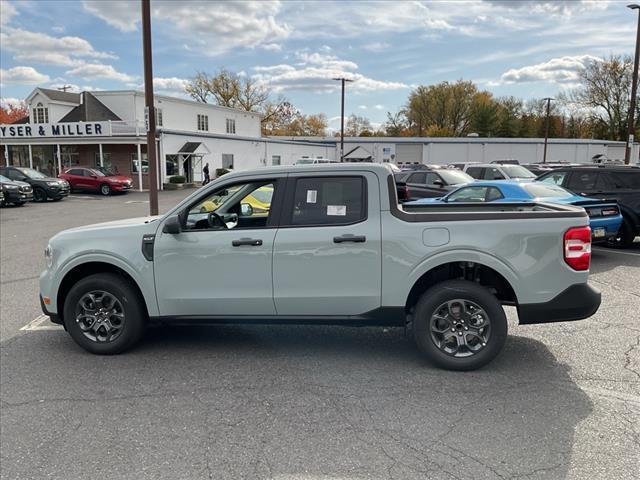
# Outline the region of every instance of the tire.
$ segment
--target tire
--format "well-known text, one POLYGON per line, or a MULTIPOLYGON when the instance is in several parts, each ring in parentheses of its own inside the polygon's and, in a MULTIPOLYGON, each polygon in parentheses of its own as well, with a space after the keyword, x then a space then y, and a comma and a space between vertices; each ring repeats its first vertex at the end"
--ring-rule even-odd
POLYGON ((33 191, 33 200, 36 202, 46 202, 46 201, 48 197, 47 193, 42 189, 40 188, 34 188, 33 191))
POLYGON ((108 273, 99 273, 84 278, 76 283, 69 292, 64 303, 64 323, 66 329, 77 344, 91 353, 108 355, 121 353, 130 348, 139 341, 143 334, 147 316, 143 301, 136 289, 128 280, 116 274, 108 273), (108 320, 113 324, 120 323, 119 329, 106 330, 104 323, 94 330, 89 328, 87 324, 77 320, 78 313, 86 313, 88 309, 83 309, 82 305, 90 304, 89 293, 96 300, 93 304, 94 311, 98 311, 98 306, 105 307, 111 304, 111 312, 117 311, 123 315, 122 320, 116 321, 115 316, 108 316, 108 320), (116 299, 118 303, 112 302, 106 296, 116 299))
POLYGON ((432 363, 443 369, 465 371, 478 369, 491 361, 501 352, 507 337, 508 326, 505 314, 501 304, 489 290, 476 283, 464 280, 448 280, 429 288, 420 298, 415 309, 413 323, 414 340, 421 351, 432 363), (458 316, 452 315, 461 304, 459 301, 449 304, 453 311, 448 309, 447 303, 454 300, 464 301, 464 309, 467 314, 458 316), (443 316, 443 305, 448 315, 443 316), (484 310, 484 315, 474 307, 484 310), (453 343, 454 338, 456 347, 449 348, 453 343), (442 335, 433 329, 443 331, 442 335), (483 317, 487 318, 481 322, 478 320, 483 317))
POLYGON ((100 187, 100 193, 105 196, 109 196, 111 193, 111 187, 107 184, 102 184, 100 187))
POLYGON ((607 241, 607 245, 614 248, 629 248, 633 244, 635 236, 631 222, 625 217, 619 230, 618 233, 607 241))

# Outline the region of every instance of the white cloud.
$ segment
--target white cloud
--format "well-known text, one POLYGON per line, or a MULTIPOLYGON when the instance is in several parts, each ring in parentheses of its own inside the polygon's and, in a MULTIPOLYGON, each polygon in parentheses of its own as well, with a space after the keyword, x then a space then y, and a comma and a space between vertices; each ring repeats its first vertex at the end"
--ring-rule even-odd
POLYGON ((387 50, 392 46, 388 43, 384 42, 372 42, 362 46, 362 49, 372 52, 380 52, 386 50, 387 50))
POLYGON ((359 105, 358 108, 362 110, 367 110, 368 107, 365 105, 359 105))
POLYGON ((6 109, 10 109, 10 107, 18 107, 25 103, 23 99, 21 99, 10 97, 0 97, 0 105, 1 107, 6 109))
POLYGON ((47 75, 39 72, 32 67, 24 66, 17 66, 6 70, 4 69, 0 69, 0 84, 4 85, 8 85, 12 84, 19 85, 40 84, 49 81, 50 77, 47 75))
POLYGON ((4 0, 0 0, 0 25, 4 25, 8 24, 12 17, 13 17, 17 14, 17 10, 13 4, 8 1, 4 0))
POLYGON ((130 82, 136 79, 136 77, 120 72, 116 71, 114 67, 110 65, 95 63, 89 63, 77 67, 66 72, 66 74, 82 78, 86 80, 103 79, 115 80, 122 82, 130 82))
POLYGON ((106 1, 83 1, 83 6, 86 11, 101 19, 113 27, 124 32, 130 32, 137 30, 137 24, 140 20, 141 16, 140 11, 140 2, 116 0, 117 1, 106 1))
POLYGON ((383 110, 384 108, 384 106, 380 104, 376 104, 373 108, 377 110, 383 110))
POLYGON ((164 92, 174 92, 178 93, 185 94, 185 88, 189 80, 175 77, 163 78, 156 77, 153 81, 154 89, 164 92))
POLYGON ((253 78, 268 85, 276 92, 287 90, 305 90, 317 92, 328 92, 337 90, 340 85, 334 78, 346 78, 354 82, 348 84, 348 89, 358 91, 367 91, 390 90, 408 88, 405 83, 378 80, 367 77, 357 72, 358 66, 355 62, 344 60, 332 55, 302 51, 295 54, 298 60, 294 65, 286 64, 254 67, 255 74, 253 78))
POLYGON ((0 35, 0 39, 3 49, 14 53, 14 57, 16 61, 63 66, 76 66, 83 63, 82 58, 117 58, 114 54, 96 51, 88 41, 82 38, 74 36, 54 37, 44 33, 34 32, 16 28, 6 28, 0 35))
MULTIPOLYGON (((174 34, 182 37, 187 40, 189 49, 195 44, 199 53, 208 56, 216 56, 237 48, 259 48, 272 51, 281 49, 280 41, 286 39, 290 33, 290 29, 285 23, 277 21, 276 17, 281 9, 281 2, 276 0, 247 1, 205 2, 194 0, 184 0, 180 2, 172 2, 159 0, 152 2, 152 11, 153 19, 163 24, 160 28, 172 30, 174 34)), ((84 1, 83 4, 86 11, 100 18, 112 26, 124 32, 136 31, 140 16, 138 2, 108 1, 84 1)))
MULTIPOLYGON (((523 67, 511 69, 502 74, 500 79, 500 83, 518 83, 537 82, 542 81, 556 83, 575 83, 579 81, 579 77, 580 71, 584 69, 586 64, 593 61, 599 61, 602 59, 589 55, 582 55, 580 56, 568 56, 550 59, 549 61, 523 67)), ((496 82, 489 82, 496 86, 496 82)))

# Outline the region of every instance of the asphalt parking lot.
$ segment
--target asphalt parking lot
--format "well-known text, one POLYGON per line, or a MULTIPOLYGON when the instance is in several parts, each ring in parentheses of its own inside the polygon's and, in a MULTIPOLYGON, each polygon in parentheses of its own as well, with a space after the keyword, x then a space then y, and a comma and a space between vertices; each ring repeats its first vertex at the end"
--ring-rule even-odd
MULTIPOLYGON (((146 194, 131 192, 120 197, 73 196, 60 202, 0 209, 0 421, 1 477, 8 479, 301 479, 305 480, 362 479, 620 479, 637 478, 640 449, 640 243, 628 250, 594 249, 591 282, 603 291, 603 305, 593 318, 575 323, 518 326, 510 310, 510 337, 502 355, 483 370, 462 374, 437 370, 424 361, 401 329, 282 326, 237 326, 153 328, 140 346, 125 355, 96 357, 81 350, 61 328, 34 320, 41 314, 38 302, 38 275, 44 264, 42 253, 49 237, 64 228, 147 214, 146 194)), ((159 201, 164 211, 187 193, 163 192, 159 201)))

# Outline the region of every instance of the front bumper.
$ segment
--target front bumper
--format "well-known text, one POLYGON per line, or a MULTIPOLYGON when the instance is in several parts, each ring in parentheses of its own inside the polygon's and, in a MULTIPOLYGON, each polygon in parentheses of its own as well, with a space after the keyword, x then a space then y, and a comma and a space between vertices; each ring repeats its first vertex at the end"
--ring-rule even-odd
POLYGON ((53 323, 61 325, 63 324, 62 320, 58 314, 55 314, 48 311, 45 304, 44 303, 42 295, 39 295, 40 304, 42 311, 44 315, 49 316, 50 319, 53 323))
POLYGON ((597 311, 601 302, 601 294, 598 290, 586 283, 576 284, 569 287, 548 302, 532 304, 522 304, 518 306, 519 324, 534 324, 581 320, 589 317, 597 311))
POLYGON ((131 190, 132 188, 132 184, 112 184, 110 185, 113 191, 119 191, 119 192, 131 190))
POLYGON ((62 198, 68 196, 70 192, 70 187, 56 188, 52 188, 50 187, 46 189, 46 191, 47 195, 51 198, 62 198))
POLYGON ((6 190, 2 193, 4 193, 4 201, 7 203, 20 203, 28 201, 32 199, 33 197, 32 193, 22 192, 18 190, 6 190))

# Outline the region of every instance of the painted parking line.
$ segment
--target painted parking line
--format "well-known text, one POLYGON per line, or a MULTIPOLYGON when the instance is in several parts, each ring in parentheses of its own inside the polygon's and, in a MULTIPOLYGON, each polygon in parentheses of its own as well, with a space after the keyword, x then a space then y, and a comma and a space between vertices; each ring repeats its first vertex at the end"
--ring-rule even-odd
POLYGON ((66 198, 74 200, 101 200, 101 198, 92 196, 74 195, 70 195, 66 198))
POLYGON ((48 316, 44 315, 40 315, 31 321, 20 329, 22 331, 52 331, 63 330, 62 326, 51 323, 48 316))
POLYGON ((126 201, 125 204, 134 204, 149 203, 149 201, 147 200, 128 200, 130 201, 126 201))
POLYGON ((591 247, 593 251, 619 254, 624 255, 636 256, 640 256, 640 253, 622 251, 611 249, 595 247, 591 247))

